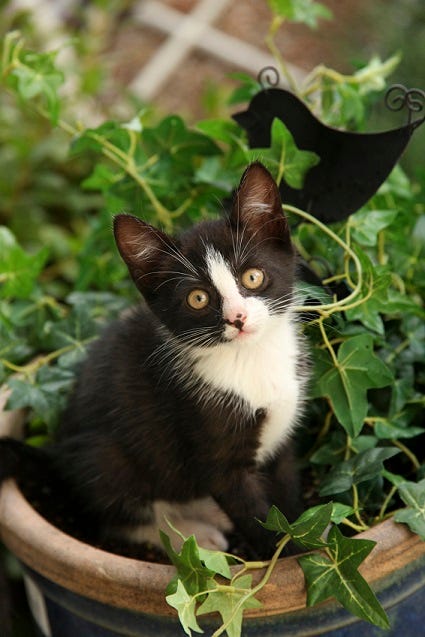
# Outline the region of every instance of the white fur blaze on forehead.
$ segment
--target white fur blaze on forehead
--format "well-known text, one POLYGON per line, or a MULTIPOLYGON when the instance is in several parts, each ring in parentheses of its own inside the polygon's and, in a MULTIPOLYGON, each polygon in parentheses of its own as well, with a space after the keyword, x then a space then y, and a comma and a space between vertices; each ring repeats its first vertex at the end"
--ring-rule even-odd
POLYGON ((223 299, 223 317, 234 321, 232 314, 245 313, 245 300, 240 294, 237 283, 231 270, 230 266, 221 254, 212 247, 208 247, 206 254, 206 262, 209 276, 213 284, 223 299))
POLYGON ((236 282, 229 265, 220 252, 211 247, 208 247, 206 253, 206 262, 209 276, 214 286, 223 298, 229 298, 239 294, 236 282))

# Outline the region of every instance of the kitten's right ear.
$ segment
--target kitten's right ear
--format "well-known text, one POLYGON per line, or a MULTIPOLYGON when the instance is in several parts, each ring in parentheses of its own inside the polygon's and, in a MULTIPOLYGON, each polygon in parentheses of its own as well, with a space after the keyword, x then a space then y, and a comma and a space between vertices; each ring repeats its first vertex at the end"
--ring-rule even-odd
POLYGON ((121 256, 126 264, 133 279, 140 292, 145 293, 150 285, 149 274, 155 271, 163 253, 173 245, 171 239, 164 233, 136 217, 128 214, 119 214, 114 217, 114 234, 116 243, 121 256))
POLYGON ((240 183, 235 195, 230 219, 236 227, 242 227, 259 241, 267 239, 282 242, 286 245, 290 245, 290 235, 287 221, 283 213, 279 189, 271 174, 260 162, 256 161, 249 165, 242 176, 240 183))

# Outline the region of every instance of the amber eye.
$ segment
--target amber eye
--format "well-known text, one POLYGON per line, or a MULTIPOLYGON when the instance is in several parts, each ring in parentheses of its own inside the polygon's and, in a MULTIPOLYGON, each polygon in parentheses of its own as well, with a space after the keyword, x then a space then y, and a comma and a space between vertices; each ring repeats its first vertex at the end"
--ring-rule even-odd
POLYGON ((243 273, 241 279, 242 284, 246 289, 253 290, 259 288, 263 284, 265 277, 264 273, 262 270, 255 268, 250 268, 243 273))
POLYGON ((195 289, 190 292, 187 297, 187 302, 189 306, 193 309, 198 310, 204 309, 209 303, 209 296, 207 292, 201 289, 195 289))

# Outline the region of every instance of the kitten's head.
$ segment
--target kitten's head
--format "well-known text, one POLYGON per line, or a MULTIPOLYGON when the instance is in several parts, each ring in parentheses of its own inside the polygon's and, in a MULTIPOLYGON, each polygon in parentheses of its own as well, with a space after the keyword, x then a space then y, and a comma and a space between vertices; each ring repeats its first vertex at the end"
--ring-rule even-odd
POLYGON ((245 339, 257 339, 291 306, 294 276, 294 255, 287 222, 283 214, 278 188, 270 174, 259 162, 247 167, 234 198, 232 210, 228 218, 199 223, 178 237, 173 238, 131 215, 119 215, 115 218, 114 229, 117 245, 135 283, 144 296, 152 310, 172 333, 187 344, 209 346, 225 342, 241 342, 245 339))

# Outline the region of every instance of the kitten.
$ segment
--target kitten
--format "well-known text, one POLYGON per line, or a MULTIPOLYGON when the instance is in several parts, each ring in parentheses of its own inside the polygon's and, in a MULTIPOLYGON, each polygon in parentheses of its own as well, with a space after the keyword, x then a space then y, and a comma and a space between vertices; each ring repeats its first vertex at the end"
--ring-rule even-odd
POLYGON ((175 239, 131 215, 118 215, 113 222, 117 247, 146 303, 110 326, 93 345, 79 375, 54 446, 47 450, 52 471, 66 486, 67 496, 77 502, 82 514, 89 515, 103 535, 125 535, 130 541, 159 543, 159 527, 170 533, 166 517, 185 535, 195 534, 200 545, 209 548, 227 549, 226 533, 234 527, 259 556, 270 556, 276 539, 255 520, 264 520, 271 505, 275 504, 292 520, 300 511, 298 479, 290 437, 301 413, 304 379, 301 369, 305 358, 292 311, 296 260, 276 183, 266 169, 258 162, 247 167, 237 191, 229 218, 201 222, 175 239))

